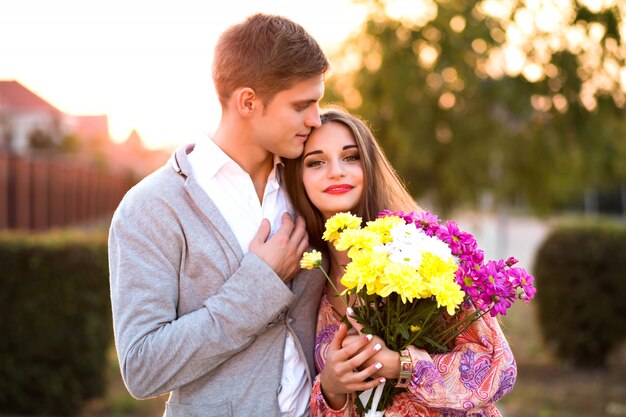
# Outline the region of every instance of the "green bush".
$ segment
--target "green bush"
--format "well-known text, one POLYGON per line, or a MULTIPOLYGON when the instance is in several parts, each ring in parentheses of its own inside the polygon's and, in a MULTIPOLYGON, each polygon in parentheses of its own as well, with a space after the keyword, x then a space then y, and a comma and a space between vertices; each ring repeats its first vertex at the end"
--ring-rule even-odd
POLYGON ((549 347, 553 348, 558 357, 580 368, 591 368, 605 365, 607 357, 615 347, 626 339, 626 228, 621 224, 606 221, 563 226, 558 228, 549 235, 538 250, 534 271, 536 279, 538 308, 542 334, 549 347))
POLYGON ((38 235, 11 233, 0 233, 0 280, 2 287, 0 294, 0 307, 2 315, 0 335, 0 414, 45 415, 74 415, 86 399, 102 395, 106 387, 106 353, 112 337, 108 274, 106 234, 101 232, 89 234, 59 231, 38 235))

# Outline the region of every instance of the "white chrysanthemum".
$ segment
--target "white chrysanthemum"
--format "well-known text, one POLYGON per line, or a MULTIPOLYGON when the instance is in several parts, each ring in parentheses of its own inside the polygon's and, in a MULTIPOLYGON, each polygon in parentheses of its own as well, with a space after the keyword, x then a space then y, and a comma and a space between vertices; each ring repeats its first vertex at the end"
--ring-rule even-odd
POLYGON ((412 245, 419 241, 424 237, 427 237, 423 230, 416 228, 413 224, 399 223, 390 228, 390 234, 392 238, 392 242, 399 245, 403 244, 407 244, 412 245))
POLYGON ((442 259, 447 261, 453 258, 453 256, 450 248, 447 244, 435 237, 427 236, 427 248, 425 250, 442 259))
POLYGON ((453 257, 449 246, 437 238, 429 236, 421 229, 416 228, 414 225, 402 224, 397 224, 391 228, 390 233, 392 237, 392 242, 384 245, 384 250, 389 253, 389 257, 391 261, 409 265, 418 270, 422 261, 423 253, 428 252, 444 260, 449 260, 453 257))
POLYGON ((390 261, 402 264, 405 264, 410 266, 417 270, 420 266, 422 261, 423 252, 420 250, 416 250, 406 245, 398 246, 400 245, 388 245, 385 249, 389 254, 390 261))

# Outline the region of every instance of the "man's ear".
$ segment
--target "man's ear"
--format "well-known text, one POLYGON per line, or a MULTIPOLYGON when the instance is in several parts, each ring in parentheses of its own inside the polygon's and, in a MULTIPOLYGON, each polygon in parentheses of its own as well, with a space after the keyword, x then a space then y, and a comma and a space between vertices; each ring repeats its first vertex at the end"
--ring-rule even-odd
POLYGON ((236 95, 236 104, 238 112, 244 117, 248 117, 252 115, 259 104, 259 98, 253 89, 249 87, 244 87, 237 90, 236 95))

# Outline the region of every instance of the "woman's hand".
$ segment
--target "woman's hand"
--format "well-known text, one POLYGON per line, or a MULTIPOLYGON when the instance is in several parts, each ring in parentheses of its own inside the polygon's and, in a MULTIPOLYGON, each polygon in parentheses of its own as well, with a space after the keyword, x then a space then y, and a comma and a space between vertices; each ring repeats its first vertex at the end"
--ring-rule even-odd
POLYGON ((377 377, 371 380, 369 379, 378 372, 383 365, 378 362, 372 362, 371 358, 377 355, 382 346, 369 335, 352 336, 349 343, 344 343, 347 335, 347 325, 342 323, 327 349, 325 365, 320 374, 320 382, 322 391, 328 404, 334 409, 342 409, 348 399, 346 394, 358 391, 364 391, 385 382, 385 378, 377 377), (364 365, 369 361, 370 365, 364 365))
MULTIPOLYGON (((388 379, 398 378, 400 371, 400 357, 399 353, 387 348, 383 340, 377 336, 373 336, 372 343, 381 345, 381 348, 378 352, 363 363, 362 367, 366 368, 380 362, 383 366, 375 374, 376 377, 382 377, 388 379)), ((344 339, 343 344, 344 346, 348 344, 354 343, 355 339, 362 338, 366 335, 360 333, 360 331, 355 335, 349 335, 344 339)))
MULTIPOLYGON (((388 379, 398 378, 400 373, 400 357, 399 353, 387 348, 385 343, 379 336, 367 335, 368 336, 373 337, 372 342, 381 346, 381 349, 373 356, 369 358, 363 363, 362 367, 369 367, 377 363, 379 363, 383 365, 375 375, 377 377, 388 379)), ((359 324, 354 318, 352 309, 348 309, 346 312, 346 316, 348 320, 357 333, 356 335, 350 335, 344 338, 343 345, 354 343, 354 338, 357 338, 365 336, 361 332, 363 325, 359 324)))

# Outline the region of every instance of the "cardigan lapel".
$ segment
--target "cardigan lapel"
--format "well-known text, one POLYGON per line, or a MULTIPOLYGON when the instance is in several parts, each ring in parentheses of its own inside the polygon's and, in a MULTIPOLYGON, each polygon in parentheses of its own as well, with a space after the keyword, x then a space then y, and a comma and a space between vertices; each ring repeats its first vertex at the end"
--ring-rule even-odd
POLYGON ((193 175, 192 169, 186 156, 193 150, 194 144, 182 146, 172 155, 171 162, 173 170, 178 174, 185 178, 185 183, 184 187, 191 201, 205 217, 205 221, 229 248, 236 259, 236 264, 232 265, 233 271, 237 269, 243 257, 243 253, 234 233, 221 213, 211 198, 206 194, 193 175))

